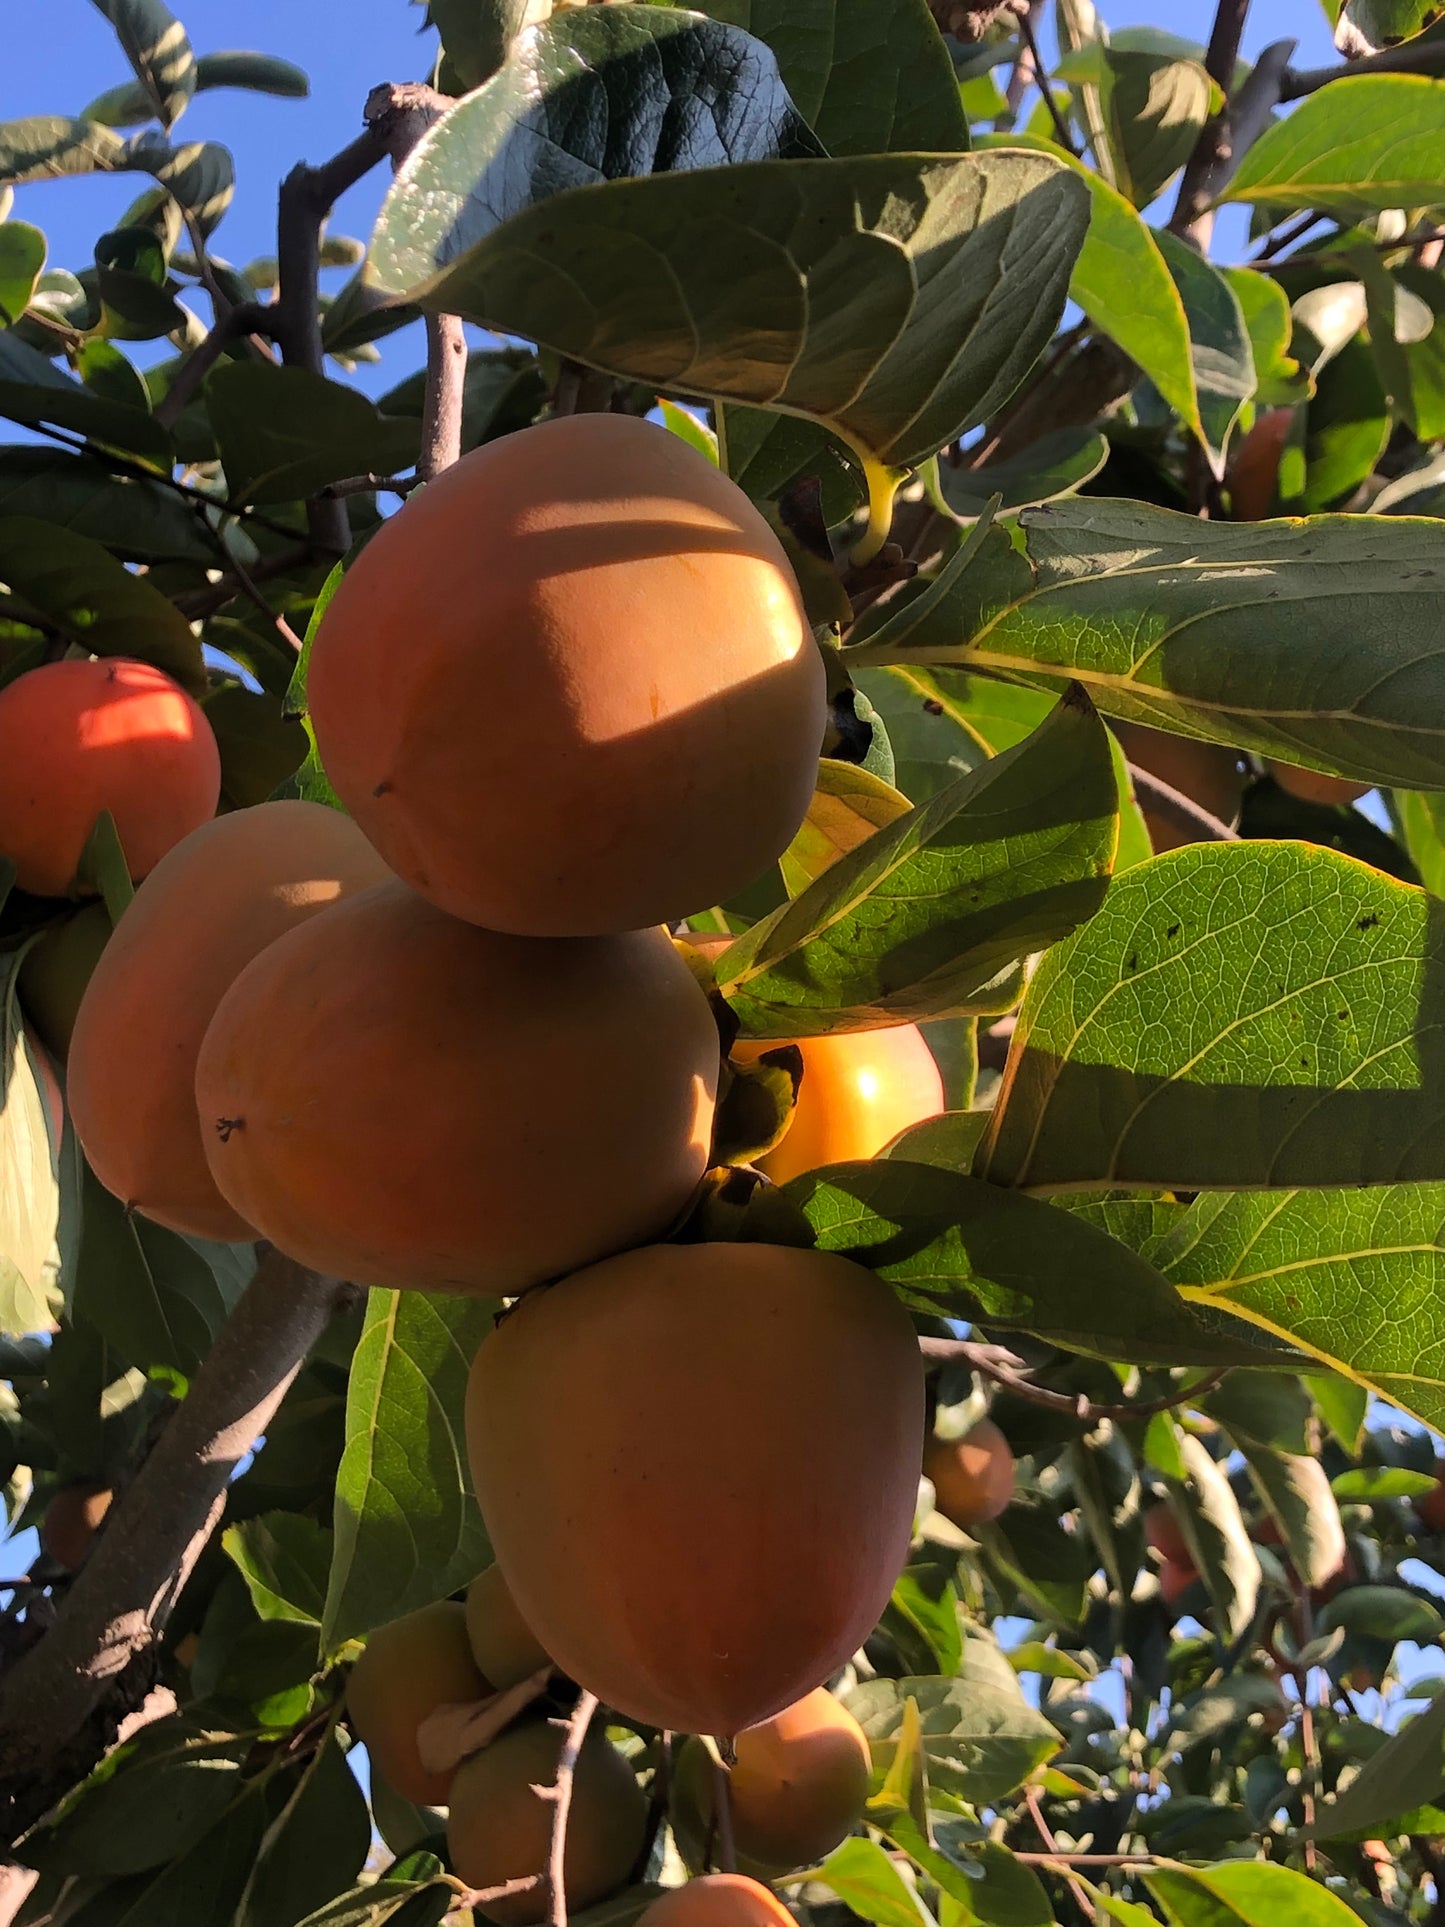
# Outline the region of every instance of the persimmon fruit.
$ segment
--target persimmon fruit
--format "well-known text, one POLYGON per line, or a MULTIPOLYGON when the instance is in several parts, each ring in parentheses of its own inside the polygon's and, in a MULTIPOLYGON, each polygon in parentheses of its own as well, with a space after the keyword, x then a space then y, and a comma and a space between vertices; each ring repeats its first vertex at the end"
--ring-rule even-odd
POLYGON ((636 1927, 796 1927, 795 1919, 775 1894, 755 1879, 739 1874, 714 1874, 694 1878, 654 1899, 640 1916, 636 1927))
POLYGON ((985 1418, 959 1439, 930 1438, 922 1469, 934 1486, 937 1511, 963 1530, 999 1517, 1012 1500, 1015 1478, 1015 1458, 1001 1430, 993 1420, 985 1418))
MULTIPOLYGON (((169 852, 139 890, 95 964, 74 1024, 68 1059, 68 1092, 76 1132, 100 1183, 143 1215, 184 1233, 220 1240, 245 1240, 255 1236, 249 1220, 222 1197, 208 1167, 194 1088, 197 1055, 218 1005, 240 971, 268 945, 336 902, 386 876, 385 867, 355 825, 340 812, 304 801, 276 801, 229 813, 204 825, 169 852)), ((285 1053, 284 1031, 251 1041, 256 1054, 285 1053)))
POLYGON ((75 1571, 83 1564, 99 1527, 114 1501, 114 1490, 95 1481, 83 1481, 61 1486, 47 1506, 41 1522, 39 1535, 42 1548, 51 1559, 69 1571, 75 1571))
POLYGON ((1436 1480, 1435 1486, 1415 1499, 1415 1509, 1423 1525, 1432 1533, 1445 1532, 1445 1459, 1436 1460, 1434 1471, 1436 1480))
POLYGON ((111 812, 132 879, 145 877, 171 847, 215 814, 220 792, 220 762, 217 741, 197 702, 171 678, 147 664, 119 658, 62 661, 38 666, 0 689, 0 853, 14 860, 18 887, 41 896, 61 896, 71 890, 87 838, 102 811, 111 812))
MULTIPOLYGON (((734 1764, 726 1772, 738 1870, 768 1878, 823 1859, 850 1833, 863 1811, 869 1790, 870 1754, 866 1737, 855 1719, 826 1689, 818 1688, 773 1717, 736 1735, 734 1764)), ((705 1744, 689 1737, 677 1752, 673 1805, 674 1833, 685 1862, 696 1871, 703 1866, 708 1843, 716 1840, 717 1769, 705 1744)))
POLYGON ((348 1720, 356 1737, 367 1747, 373 1768, 397 1794, 419 1805, 446 1805, 452 1775, 432 1771, 421 1761, 417 1730, 439 1707, 487 1698, 492 1687, 477 1668, 468 1639, 465 1610, 459 1602, 441 1601, 414 1611, 373 1631, 349 1676, 346 1698, 348 1720))
POLYGON ((1323 806, 1349 806, 1371 790, 1371 784, 1269 759, 1266 765, 1275 782, 1289 795, 1300 801, 1323 806))
POLYGON ((1144 1511, 1142 1522, 1146 1543, 1166 1561, 1192 1562, 1193 1556, 1176 1513, 1166 1501, 1160 1500, 1144 1511))
POLYGON ((1161 1595, 1166 1605, 1176 1607, 1199 1579, 1199 1573, 1192 1560, 1167 1557, 1162 1562, 1157 1575, 1161 1595))
POLYGON ((656 929, 589 939, 539 940, 503 935, 453 918, 395 880, 340 903, 270 946, 239 975, 220 1003, 200 1051, 195 1084, 212 1175, 234 1211, 295 1260, 363 1285, 508 1295, 664 1232, 690 1198, 706 1169, 719 1065, 717 1030, 706 998, 665 933, 656 929))
POLYGON ((922 1443, 923 1381, 916 1335, 899 1301, 877 1277, 837 1255, 758 1244, 701 1244, 636 1249, 527 1296, 480 1346, 467 1387, 466 1432, 474 1483, 494 1548, 521 1613, 560 1668, 627 1717, 674 1731, 731 1736, 799 1700, 850 1658, 874 1626, 908 1553, 922 1443))
POLYGON ((466 1624, 474 1657, 482 1672, 498 1692, 517 1684, 549 1665, 549 1658, 517 1609, 500 1567, 494 1563, 469 1584, 465 1600, 466 1624))
MULTIPOLYGON (((794 1040, 803 1055, 803 1075, 788 1130, 781 1142, 756 1163, 777 1184, 826 1164, 872 1158, 900 1132, 946 1109, 941 1074, 921 1031, 914 1024, 881 1029, 794 1040)), ((745 1066, 756 1062, 773 1044, 741 1040, 732 1049, 733 1060, 745 1066)))
MULTIPOLYGON (((503 1733, 459 1768, 451 1784, 447 1839, 454 1871, 473 1888, 484 1889, 542 1873, 548 1861, 554 1806, 535 1791, 554 1783, 563 1739, 556 1727, 541 1719, 526 1719, 503 1733)), ((575 1767, 563 1865, 568 1908, 578 1913, 623 1885, 642 1849, 646 1826, 646 1803, 631 1767, 597 1723, 587 1732, 575 1767)), ((547 1893, 541 1888, 485 1903, 477 1913, 506 1927, 527 1927, 547 1917, 547 1893)))
POLYGON ((1232 520, 1247 522, 1264 520, 1278 513, 1279 474, 1282 458, 1294 421, 1294 410, 1285 406, 1261 412, 1247 433, 1230 463, 1228 477, 1232 520))
POLYGON ((670 922, 736 894, 778 857, 797 831, 812 797, 825 722, 824 671, 785 552, 762 515, 717 467, 670 432, 630 416, 586 413, 545 422, 495 440, 463 457, 382 526, 344 575, 315 639, 307 680, 311 716, 328 774, 342 799, 397 873, 444 910, 496 930, 540 936, 593 935, 670 922))

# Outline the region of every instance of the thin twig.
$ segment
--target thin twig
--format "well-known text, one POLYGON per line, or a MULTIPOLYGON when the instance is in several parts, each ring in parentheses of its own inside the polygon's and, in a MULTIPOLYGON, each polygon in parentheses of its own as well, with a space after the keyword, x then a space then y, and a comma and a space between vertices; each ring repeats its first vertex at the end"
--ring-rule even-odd
POLYGON ((1170 820, 1194 842, 1225 842, 1240 839, 1237 831, 1205 809, 1192 798, 1149 771, 1130 762, 1128 766, 1130 779, 1141 803, 1170 820))
POLYGON ((1085 1397, 1042 1387, 1024 1374, 1023 1361, 1004 1347, 972 1341, 920 1337, 919 1349, 925 1361, 963 1364, 1016 1395, 1048 1409, 1065 1412, 1088 1424, 1104 1421, 1125 1422, 1149 1417, 1196 1402, 1211 1393, 1224 1378, 1229 1367, 1220 1367, 1201 1380, 1153 1401, 1098 1404, 1085 1397))
POLYGON ((1016 13, 1020 34, 1029 54, 1033 69, 1033 77, 1046 104, 1060 144, 1071 154, 1077 157, 1079 150, 1065 116, 1054 94, 1051 79, 1040 53, 1030 11, 1025 9, 1016 13))
POLYGON ((1369 56, 1323 68, 1285 72, 1281 88, 1281 100, 1290 102, 1314 93, 1336 81, 1381 73, 1423 73, 1429 75, 1445 75, 1445 38, 1425 41, 1411 41, 1369 56))
POLYGON ((1173 212, 1168 224, 1170 231, 1191 239, 1203 250, 1207 245, 1212 217, 1209 211, 1215 172, 1228 164, 1234 154, 1230 103, 1238 52, 1251 0, 1219 0, 1205 60, 1206 71, 1223 92, 1225 105, 1205 123, 1184 170, 1173 212))
POLYGON ((583 1691, 571 1716, 566 1722, 554 1722, 562 1727, 563 1738, 555 1782, 551 1787, 535 1789, 539 1796, 552 1802, 554 1806, 546 1878, 548 1893, 548 1927, 568 1927, 565 1882, 565 1860, 568 1824, 577 1762, 591 1722, 599 1703, 595 1693, 583 1691))
POLYGON ((173 428, 209 373, 231 344, 266 327, 266 311, 260 303, 242 303, 224 310, 210 331, 181 366, 167 392, 153 409, 154 419, 166 429, 173 428))
POLYGON ((272 609, 250 573, 234 552, 226 549, 217 535, 216 540, 226 556, 241 592, 259 611, 274 628, 284 645, 299 657, 303 646, 301 639, 283 615, 272 609))
POLYGON ((1012 1857, 1025 1865, 1058 1866, 1062 1871, 1068 1867, 1086 1866, 1116 1868, 1147 1867, 1154 1864, 1155 1857, 1144 1854, 1077 1853, 1056 1849, 1050 1852, 1015 1851, 1012 1857))
POLYGON ((714 1760, 712 1764, 714 1783, 715 1832, 718 1870, 728 1875, 737 1871, 736 1845, 733 1821, 730 1774, 726 1766, 719 1760, 714 1760))
MULTIPOLYGON (((184 592, 171 598, 179 610, 191 620, 203 620, 246 592, 233 569, 234 558, 228 551, 226 571, 205 589, 184 592)), ((315 553, 309 545, 299 545, 274 556, 261 558, 249 571, 251 583, 255 585, 265 580, 289 574, 315 559, 315 553)))
POLYGON ((1328 218, 1314 210, 1309 210, 1266 239, 1254 256, 1250 257, 1250 266, 1274 258, 1291 246, 1313 227, 1328 218))
POLYGON ((421 448, 417 466, 418 480, 430 481, 461 457, 464 397, 468 355, 462 322, 459 316, 444 314, 427 316, 427 368, 421 448))
POLYGON ((420 485, 421 477, 386 476, 374 473, 344 478, 328 485, 320 492, 323 498, 340 498, 369 493, 390 493, 404 498, 420 485))
POLYGON ((1059 1855, 1055 1838, 1043 1813, 1037 1788, 1029 1786, 1024 1789, 1025 1804, 1035 1827, 1047 1850, 1060 1864, 1065 1879, 1080 1909, 1089 1921, 1097 1921, 1097 1910, 1084 1884, 1074 1876, 1063 1856, 1059 1855))

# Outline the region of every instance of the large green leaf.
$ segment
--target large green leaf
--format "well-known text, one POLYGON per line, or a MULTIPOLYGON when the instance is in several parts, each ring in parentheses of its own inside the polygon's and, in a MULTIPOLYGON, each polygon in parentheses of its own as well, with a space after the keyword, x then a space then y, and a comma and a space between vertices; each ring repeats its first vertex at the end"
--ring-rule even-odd
POLYGON ((897 465, 914 464, 995 411, 1015 391, 1054 332, 1087 220, 1088 198, 1080 180, 1053 159, 1033 153, 759 162, 569 189, 459 246, 449 208, 474 191, 487 156, 463 151, 455 119, 440 125, 393 186, 373 239, 368 271, 384 294, 537 340, 607 372, 689 394, 747 402, 818 420, 858 450, 897 465), (421 196, 422 179, 444 167, 452 185, 421 196))
POLYGON ((829 152, 837 156, 905 152, 945 152, 966 150, 970 139, 952 63, 924 0, 705 0, 703 12, 749 31, 772 46, 790 96, 829 152))
POLYGON ((1212 108, 1214 87, 1200 60, 1174 58, 1167 54, 1103 45, 1099 94, 1107 129, 1115 185, 1139 208, 1148 204, 1189 157, 1212 108))
POLYGON ((360 474, 392 475, 415 465, 420 442, 420 423, 405 417, 390 420, 359 392, 303 369, 256 361, 233 361, 217 367, 206 383, 207 409, 215 432, 231 498, 245 503, 270 504, 306 499, 333 481, 360 474))
POLYGON ((1390 208, 1435 204, 1445 172, 1445 93, 1433 79, 1407 74, 1374 74, 1343 79, 1307 97, 1291 113, 1270 127, 1247 153, 1221 199, 1267 203, 1272 210, 1317 209, 1348 219, 1390 208))
POLYGON ((163 123, 170 127, 183 111, 196 87, 195 58, 186 32, 162 0, 93 0, 99 11, 109 19, 138 79, 163 123))
POLYGON ((59 1218, 58 1158, 61 1124, 57 1087, 25 1033, 16 994, 16 959, 12 954, 0 979, 0 1154, 0 1332, 17 1335, 47 1328, 51 1321, 51 1281, 48 1274, 59 1218), (53 1096, 47 1099, 45 1079, 48 1075, 53 1096))
POLYGON ((195 505, 158 482, 115 476, 99 461, 53 449, 0 444, 0 515, 23 514, 40 517, 101 543, 122 560, 150 563, 182 559, 215 568, 218 556, 217 543, 207 532, 195 505))
POLYGON ((832 1890, 854 1915, 876 1927, 930 1927, 931 1917, 927 1915, 917 1894, 879 1842, 855 1836, 844 1840, 813 1877, 832 1890))
POLYGON ((1445 1431, 1445 1372, 1438 1355, 1441 1277, 1445 1274, 1445 1184, 1413 1184, 1342 1190, 1201 1196, 1174 1224, 1137 1241, 1142 1254, 1193 1301, 1227 1307, 1317 1356, 1428 1423, 1445 1431), (1389 1304, 1389 1318, 1380 1318, 1381 1304, 1389 1304))
POLYGON ((739 938, 716 962, 717 981, 748 1036, 802 1036, 971 1012, 1003 970, 1086 920, 1102 902, 1117 840, 1117 793, 1108 736, 1090 705, 1065 700, 1026 741, 965 775, 843 857, 798 896, 739 938))
POLYGON ((346 1415, 347 1441, 335 1493, 335 1549, 321 1636, 323 1654, 396 1616, 455 1591, 489 1563, 489 1547, 472 1491, 463 1435, 464 1394, 473 1354, 493 1322, 497 1305, 488 1299, 374 1290, 369 1294, 365 1326, 353 1359, 346 1415))
POLYGON ((929 1784, 971 1804, 988 1805, 1008 1794, 1060 1748, 1056 1728, 1027 1702, 1012 1667, 991 1638, 971 1635, 965 1641, 963 1661, 956 1678, 873 1679, 853 1690, 846 1703, 870 1740, 875 1780, 885 1779, 897 1747, 908 1700, 914 1700, 921 1718, 924 1762, 929 1784))
POLYGON ((33 516, 18 514, 0 518, 0 581, 92 655, 128 657, 148 662, 194 689, 203 687, 205 676, 200 646, 180 610, 143 577, 129 571, 95 540, 33 516))
POLYGON ((1238 297, 1228 278, 1180 238, 1164 231, 1156 238, 1186 313, 1204 439, 1217 475, 1222 476, 1223 452, 1244 407, 1254 395, 1256 383, 1252 343, 1238 297))
POLYGON ((1236 1861, 1205 1868, 1166 1864, 1145 1872, 1142 1879, 1174 1927, 1277 1927, 1286 1919, 1294 1927, 1357 1927, 1360 1917, 1344 1899, 1313 1878, 1284 1866, 1256 1862, 1236 1861))
POLYGON ((328 1903, 357 1877, 371 1845, 372 1829, 366 1799, 333 1731, 325 1737, 270 1826, 234 1917, 235 1927, 291 1927, 306 1912, 328 1903))
POLYGON ((791 1181, 785 1190, 813 1228, 819 1249, 842 1254, 878 1272, 912 1310, 1036 1333, 1058 1344, 1116 1358, 1180 1364, 1252 1361, 1263 1357, 1242 1327, 1228 1332, 1201 1325, 1175 1289, 1133 1251, 1068 1211, 933 1165, 888 1159, 823 1167, 791 1181))
POLYGON ((1445 1696, 1441 1696, 1422 1712, 1407 1720, 1363 1765, 1348 1785, 1319 1812, 1312 1831, 1318 1838, 1333 1839, 1377 1833, 1392 1835, 1401 1829, 1398 1823, 1414 1810, 1445 1793, 1445 1696))
POLYGON ((1334 852, 1301 843, 1193 846, 1127 872, 1115 882, 1104 909, 1085 929, 1044 957, 1026 998, 980 1168, 994 1181, 1043 1188, 1135 1185, 1161 1189, 1333 1187, 1445 1178, 1445 912, 1438 900, 1334 852))
POLYGON ((1023 512, 1025 554, 993 532, 935 602, 926 629, 906 607, 894 633, 880 629, 845 660, 973 665, 1024 678, 1047 675, 1081 681, 1105 713, 1369 781, 1416 789, 1445 788, 1445 676, 1445 639, 1438 620, 1438 586, 1445 563, 1445 526, 1425 518, 1329 516, 1302 523, 1213 524, 1141 503, 1075 497, 1023 512))

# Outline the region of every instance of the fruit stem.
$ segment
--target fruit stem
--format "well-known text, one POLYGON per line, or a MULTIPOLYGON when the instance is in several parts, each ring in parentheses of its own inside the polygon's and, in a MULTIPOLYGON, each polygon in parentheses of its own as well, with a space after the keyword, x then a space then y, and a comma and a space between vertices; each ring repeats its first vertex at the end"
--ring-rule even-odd
POLYGON ((868 523, 848 559, 853 567, 861 567, 878 556, 888 539, 892 528, 895 499, 904 477, 904 472, 865 457, 862 464, 868 491, 868 523))

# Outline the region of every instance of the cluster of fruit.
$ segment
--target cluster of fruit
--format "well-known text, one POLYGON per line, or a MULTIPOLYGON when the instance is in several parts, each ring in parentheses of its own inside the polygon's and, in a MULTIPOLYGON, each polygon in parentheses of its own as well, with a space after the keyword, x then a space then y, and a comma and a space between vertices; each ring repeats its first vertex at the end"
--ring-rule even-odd
MULTIPOLYGON (((66 1065, 71 1120, 96 1176, 131 1209, 193 1237, 268 1240, 300 1262, 366 1285, 479 1293, 518 1300, 475 1359, 466 1414, 473 1478, 499 1563, 470 1592, 374 1635, 351 1682, 350 1712, 385 1778, 419 1802, 447 1802, 457 1869, 480 1888, 540 1873, 550 1812, 531 1790, 556 1760, 557 1738, 535 1708, 439 1776, 418 1751, 429 1717, 556 1668, 637 1725, 737 1742, 730 1806, 741 1863, 765 1876, 825 1854, 855 1823, 867 1792, 867 1743, 823 1687, 871 1632, 908 1552, 924 1441, 921 1357, 908 1315, 876 1276, 840 1258, 781 1246, 661 1243, 686 1215, 708 1167, 723 1060, 712 1003, 667 927, 738 892, 780 856, 808 809, 825 722, 824 672, 785 555, 764 519, 718 470, 676 437, 626 417, 555 420, 481 449, 414 498, 356 558, 326 612, 309 663, 310 714, 329 777, 348 811, 280 800, 219 816, 217 746, 196 703, 156 670, 118 660, 47 664, 0 692, 0 843, 27 891, 73 893, 90 825, 108 809, 139 891, 117 927, 61 925, 42 942, 83 953, 84 995, 68 1006, 53 969, 33 972, 35 1014, 66 1065)), ((767 1162, 777 1180, 835 1157, 867 1155, 944 1103, 938 1070, 916 1029, 808 1041, 793 1128, 767 1162)), ((644 1836, 636 1775, 599 1728, 579 1760, 566 1871, 581 1903, 624 1880, 644 1836)), ((713 1758, 694 1740, 677 1761, 675 1832, 693 1869, 705 1869, 715 1828, 713 1758)), ((964 1524, 1007 1502, 1003 1484, 950 1507, 944 1492, 967 1443, 932 1448, 942 1507, 964 1524)), ((534 1918, 536 1893, 497 1903, 499 1921, 534 1918)))

